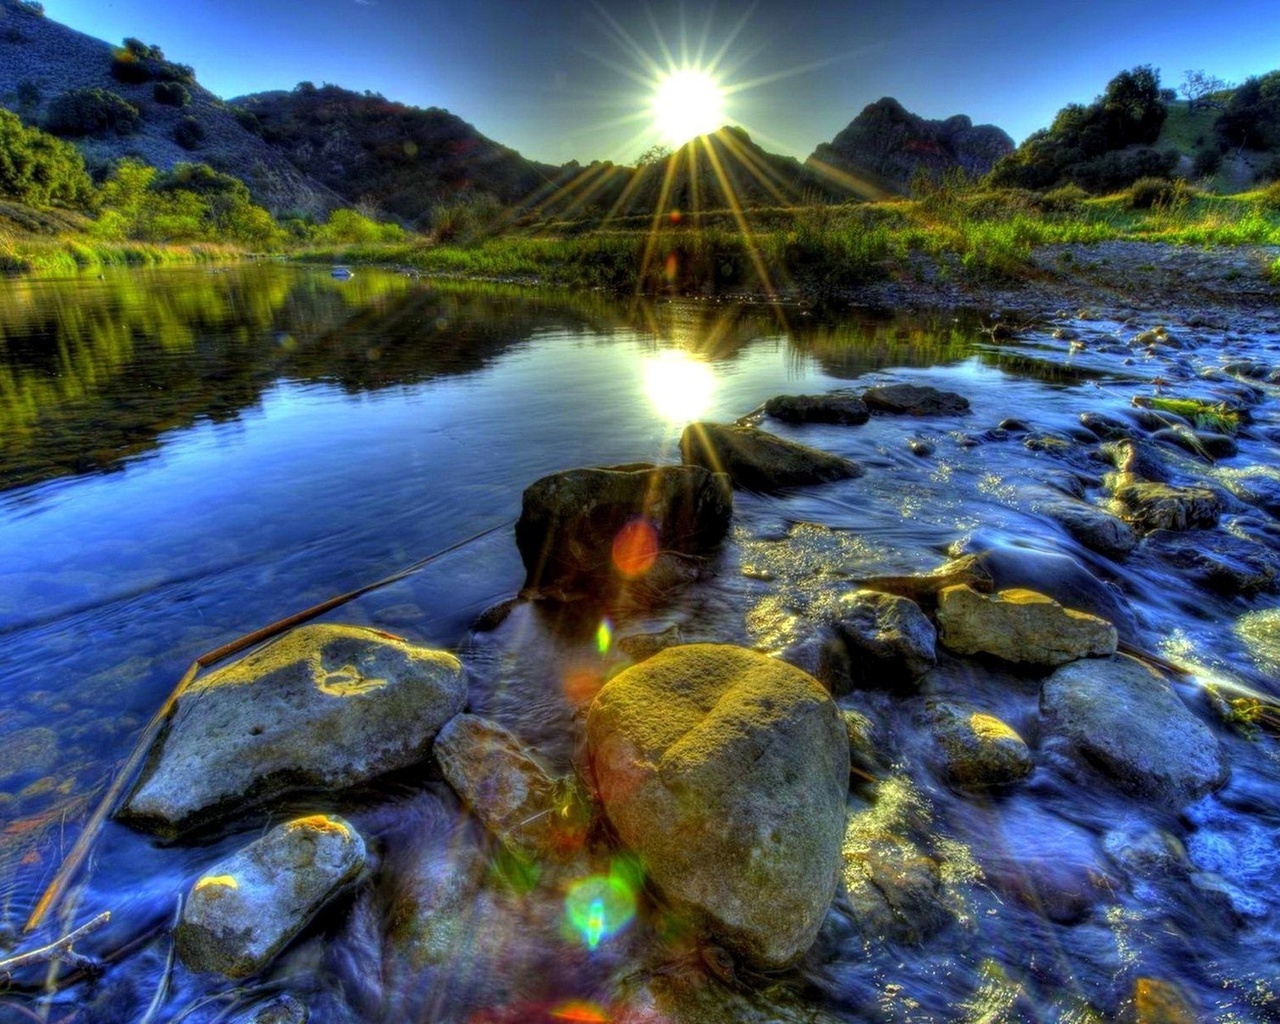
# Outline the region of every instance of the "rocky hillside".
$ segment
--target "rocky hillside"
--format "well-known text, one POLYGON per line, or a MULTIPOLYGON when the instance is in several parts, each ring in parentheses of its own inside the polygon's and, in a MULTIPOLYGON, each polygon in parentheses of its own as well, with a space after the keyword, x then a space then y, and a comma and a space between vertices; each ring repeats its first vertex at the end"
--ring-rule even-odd
POLYGON ((231 101, 256 117, 264 140, 275 146, 295 165, 353 203, 361 203, 420 227, 429 227, 432 207, 457 196, 491 195, 507 205, 517 204, 557 182, 564 169, 527 160, 517 152, 483 136, 471 124, 440 108, 423 109, 388 100, 377 94, 361 94, 327 84, 321 87, 304 82, 293 90, 254 94, 231 101))
POLYGON ((139 115, 135 129, 120 135, 115 129, 71 137, 92 170, 122 156, 132 156, 165 170, 180 162, 202 161, 244 179, 256 201, 275 211, 319 212, 338 204, 340 198, 304 174, 279 151, 243 126, 233 109, 195 81, 190 68, 165 60, 160 50, 145 47, 149 54, 132 53, 76 31, 38 13, 34 7, 12 0, 0 0, 0 103, 19 114, 28 123, 45 127, 60 95, 79 89, 99 89, 116 95, 137 109, 139 115), (123 81, 112 68, 121 62, 132 66, 124 77, 143 80, 123 81))
POLYGON ((973 125, 969 117, 959 114, 943 121, 927 120, 907 111, 897 100, 887 97, 869 105, 829 143, 820 144, 805 164, 812 172, 833 180, 861 181, 904 194, 917 173, 923 171, 938 181, 948 170, 959 169, 974 177, 986 174, 1000 158, 1014 150, 1013 140, 1002 130, 992 125, 973 125))

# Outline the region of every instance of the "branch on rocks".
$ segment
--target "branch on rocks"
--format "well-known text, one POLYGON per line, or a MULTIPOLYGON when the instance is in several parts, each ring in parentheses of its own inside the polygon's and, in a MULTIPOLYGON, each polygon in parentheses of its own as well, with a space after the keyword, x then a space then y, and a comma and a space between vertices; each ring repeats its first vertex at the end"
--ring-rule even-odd
POLYGON ((52 943, 29 952, 17 955, 0 961, 0 973, 7 981, 16 970, 57 960, 82 969, 93 969, 98 966, 95 961, 74 951, 75 942, 106 924, 111 918, 111 911, 104 911, 95 918, 52 943))

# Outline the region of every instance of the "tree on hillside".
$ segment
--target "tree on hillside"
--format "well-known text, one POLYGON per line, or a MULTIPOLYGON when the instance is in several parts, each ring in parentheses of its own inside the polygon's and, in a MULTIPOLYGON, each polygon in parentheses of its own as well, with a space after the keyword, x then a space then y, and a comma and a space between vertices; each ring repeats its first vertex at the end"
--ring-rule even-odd
POLYGON ((0 195, 35 206, 58 205, 76 208, 87 208, 93 203, 94 191, 82 158, 74 147, 37 129, 24 126, 16 115, 0 108, 0 195))
POLYGON ((1215 125, 1215 130, 1222 144, 1229 147, 1259 150, 1280 149, 1280 71, 1274 71, 1262 76, 1249 78, 1235 90, 1215 125))
POLYGON ((1147 148, 1157 139, 1167 114, 1157 71, 1146 65, 1121 72, 1109 82, 1103 94, 1088 105, 1072 103, 1060 110, 1049 128, 1034 133, 1014 152, 997 163, 988 180, 995 186, 1044 189, 1071 182, 1093 191, 1106 191, 1124 187, 1141 177, 1168 174, 1177 158, 1147 148))
POLYGON ((1223 104, 1213 97, 1230 88, 1229 83, 1218 77, 1210 75, 1202 70, 1186 70, 1178 90, 1186 99, 1189 112, 1194 112, 1198 109, 1221 109, 1223 104))
POLYGON ((139 109, 113 92, 97 88, 79 88, 60 93, 50 104, 46 114, 45 127, 51 133, 66 137, 100 136, 112 133, 123 136, 137 131, 141 122, 139 109))

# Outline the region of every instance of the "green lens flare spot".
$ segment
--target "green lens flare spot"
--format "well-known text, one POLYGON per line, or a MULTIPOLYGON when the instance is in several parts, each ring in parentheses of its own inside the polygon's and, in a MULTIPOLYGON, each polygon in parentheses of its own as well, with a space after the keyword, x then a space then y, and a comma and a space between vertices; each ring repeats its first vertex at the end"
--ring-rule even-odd
POLYGON ((626 878, 619 874, 592 875, 573 884, 565 898, 566 920, 573 933, 581 939, 591 951, 596 949, 601 942, 625 929, 636 914, 635 890, 626 878))

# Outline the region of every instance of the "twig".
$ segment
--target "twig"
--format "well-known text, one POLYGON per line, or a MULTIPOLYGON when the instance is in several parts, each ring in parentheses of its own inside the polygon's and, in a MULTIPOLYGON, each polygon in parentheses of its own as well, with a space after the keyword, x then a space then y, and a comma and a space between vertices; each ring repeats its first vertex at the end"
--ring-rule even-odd
POLYGON ((0 961, 0 971, 7 979, 16 971, 29 966, 57 961, 69 963, 81 968, 95 967, 95 962, 89 958, 75 953, 72 947, 76 941, 106 924, 110 919, 111 915, 110 911, 104 911, 90 921, 52 943, 27 953, 17 955, 0 961))
POLYGON ((80 866, 123 791, 129 785, 153 741, 179 698, 187 689, 201 670, 368 593, 400 581, 431 562, 513 524, 509 521, 483 530, 435 552, 388 576, 312 606, 199 656, 192 663, 164 703, 151 719, 139 737, 129 757, 106 792, 50 884, 33 910, 24 927, 24 934, 36 929, 58 900, 80 866))
MULTIPOLYGON (((137 1024, 149 1024, 161 1008, 167 996, 174 966, 176 951, 176 940, 171 937, 165 963, 164 970, 152 999, 146 1011, 137 1024)), ((176 929, 180 920, 184 899, 180 894, 177 900, 171 932, 176 933, 176 929)))

